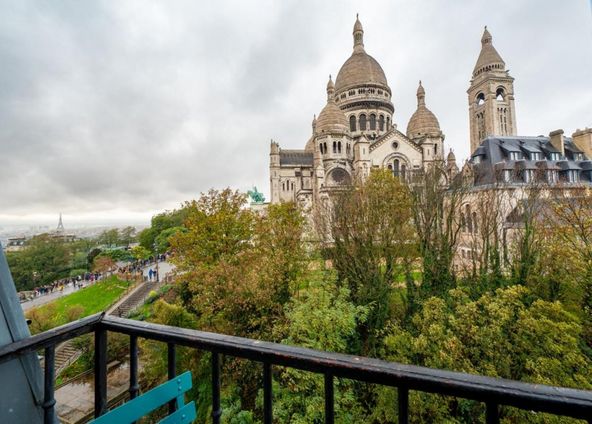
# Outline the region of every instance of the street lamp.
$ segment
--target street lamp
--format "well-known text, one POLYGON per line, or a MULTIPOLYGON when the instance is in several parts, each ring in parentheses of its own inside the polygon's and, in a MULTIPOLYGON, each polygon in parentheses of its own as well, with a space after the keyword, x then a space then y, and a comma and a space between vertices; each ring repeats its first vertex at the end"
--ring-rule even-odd
POLYGON ((155 258, 156 264, 156 283, 159 283, 159 264, 158 260, 157 245, 155 240, 153 247, 154 247, 155 258))

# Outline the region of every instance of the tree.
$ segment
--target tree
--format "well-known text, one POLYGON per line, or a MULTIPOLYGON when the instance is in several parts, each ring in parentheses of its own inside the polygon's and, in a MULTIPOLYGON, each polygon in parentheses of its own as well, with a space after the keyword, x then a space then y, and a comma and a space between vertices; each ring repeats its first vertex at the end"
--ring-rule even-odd
POLYGON ((119 231, 119 242, 123 245, 127 246, 127 247, 136 240, 136 228, 135 228, 131 226, 127 226, 119 231))
POLYGON ((156 252, 160 254, 167 252, 170 248, 170 241, 171 237, 175 235, 177 232, 186 230, 184 229, 186 228, 179 226, 175 227, 171 227, 164 230, 160 232, 160 233, 155 239, 156 252))
POLYGON ((430 296, 444 294, 455 285, 456 281, 453 265, 454 258, 457 252, 459 234, 462 228, 461 209, 466 198, 467 188, 467 183, 461 174, 447 184, 447 177, 444 170, 435 165, 416 177, 410 187, 412 202, 411 207, 413 215, 413 221, 418 238, 419 251, 422 259, 422 283, 417 287, 408 285, 408 293, 410 309, 410 313, 414 312, 421 303, 430 296))
POLYGON ((110 256, 104 255, 98 255, 100 256, 95 257, 93 265, 93 270, 101 273, 106 272, 110 270, 115 266, 115 262, 110 256))
POLYGON ((98 238, 99 244, 104 245, 108 247, 114 247, 118 246, 120 241, 120 237, 118 229, 114 228, 112 229, 106 230, 101 233, 98 238))
POLYGON ((360 345, 358 353, 375 357, 378 344, 378 334, 388 321, 391 312, 389 303, 395 285, 399 276, 411 272, 412 263, 417 257, 416 234, 413 228, 411 202, 411 198, 408 188, 389 172, 384 170, 378 170, 371 173, 367 181, 358 181, 355 185, 335 194, 330 206, 319 212, 318 221, 319 234, 323 237, 340 282, 348 287, 351 300, 355 305, 369 308, 368 319, 359 323, 358 331, 360 345))
POLYGON ((156 239, 164 230, 175 227, 182 227, 186 218, 188 212, 185 207, 178 210, 168 211, 154 216, 151 221, 151 226, 143 230, 139 233, 138 238, 140 245, 153 252, 156 239))
MULTIPOLYGON (((212 190, 184 206, 186 231, 178 231, 170 239, 174 262, 183 281, 178 283, 184 308, 195 314, 200 329, 272 341, 276 336, 273 330, 276 323, 283 320, 285 306, 297 287, 299 277, 304 266, 304 253, 301 241, 303 226, 303 218, 294 204, 270 205, 265 215, 260 215, 246 208, 246 195, 229 189, 221 191, 212 190)), ((240 389, 241 404, 248 408, 253 408, 258 386, 258 371, 254 372, 253 365, 229 360, 229 365, 240 389)))
POLYGON ((137 260, 144 260, 148 259, 152 255, 151 251, 147 250, 147 249, 140 245, 136 246, 135 246, 131 249, 131 253, 133 257, 137 260))
POLYGON ((30 240, 22 251, 10 253, 7 257, 8 261, 17 290, 29 290, 35 287, 51 283, 58 279, 67 277, 70 269, 71 256, 71 252, 69 248, 64 242, 59 239, 47 234, 43 234, 34 237, 30 240))
MULTIPOLYGON (((468 292, 460 289, 451 290, 447 301, 435 297, 428 299, 413 319, 414 330, 407 330, 397 325, 392 326, 385 340, 385 357, 389 360, 425 366, 524 381, 586 389, 592 388, 589 376, 592 372, 592 362, 581 346, 582 323, 576 316, 565 310, 561 303, 536 300, 528 288, 519 284, 484 294, 476 300, 472 300, 468 292)), ((412 422, 444 422, 452 417, 461 422, 483 422, 484 409, 482 404, 467 400, 459 400, 414 392, 410 397, 410 409, 418 412, 412 418, 412 422)), ((375 418, 380 422, 393 420, 391 402, 396 395, 391 389, 379 388, 379 407, 375 418)), ((503 408, 502 416, 508 417, 509 422, 547 422, 545 417, 503 408)))

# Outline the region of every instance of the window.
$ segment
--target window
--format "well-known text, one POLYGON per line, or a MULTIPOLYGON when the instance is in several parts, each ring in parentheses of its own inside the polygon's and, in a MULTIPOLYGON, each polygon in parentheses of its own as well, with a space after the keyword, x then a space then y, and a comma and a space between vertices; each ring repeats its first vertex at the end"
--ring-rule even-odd
POLYGON ((477 218, 476 212, 474 212, 472 213, 472 217, 473 229, 474 233, 478 233, 478 229, 477 218))
POLYGON ((376 130, 376 116, 375 114, 371 114, 370 117, 370 130, 376 130))
POLYGON ((549 184, 552 184, 557 183, 558 179, 558 171, 554 170, 548 170, 547 173, 547 179, 549 184))
POLYGON ((549 155, 549 160, 557 161, 560 160, 560 154, 556 152, 550 152, 549 155))
POLYGON ((481 112, 476 114, 477 126, 478 135, 478 139, 481 140, 486 137, 485 125, 484 112, 481 112))
POLYGON ((584 160, 583 155, 582 153, 574 153, 573 156, 575 161, 580 161, 584 160))
POLYGON ((385 125, 384 115, 381 114, 379 117, 379 129, 380 131, 384 131, 384 123, 385 125))
POLYGON ((509 155, 510 160, 521 160, 522 158, 522 154, 519 152, 510 152, 509 155))
POLYGON ((503 181, 506 182, 511 182, 512 177, 511 170, 503 170, 502 175, 503 181))
POLYGON ((542 158, 542 156, 540 152, 531 152, 530 155, 530 159, 533 160, 541 160, 542 158))
POLYGON ((523 178, 525 183, 529 183, 533 181, 534 179, 534 170, 530 169, 528 169, 523 171, 523 178))
POLYGON ((477 105, 483 105, 485 102, 485 97, 483 93, 479 93, 476 98, 477 105))
POLYGON ((478 155, 473 158, 473 163, 475 164, 479 164, 481 161, 481 157, 482 156, 478 155))
POLYGON ((286 191, 285 182, 282 182, 282 191, 286 191))
POLYGON ((321 143, 320 142, 319 147, 321 154, 322 154, 326 153, 324 152, 323 143, 321 143))
POLYGON ((387 116, 386 121, 386 125, 387 131, 390 127, 390 117, 387 116))
POLYGON ((400 163, 399 159, 395 159, 393 162, 393 175, 397 177, 399 176, 400 170, 400 163))
MULTIPOLYGON (((466 231, 467 226, 465 214, 461 212, 461 227, 463 232, 466 231)), ((463 252, 464 254, 464 251, 463 252)))
POLYGON ((467 231, 470 233, 474 232, 473 231, 473 224, 471 219, 471 215, 470 206, 468 205, 466 205, 466 213, 467 227, 467 231))
POLYGON ((337 153, 337 145, 335 141, 333 143, 333 153, 337 153))
POLYGON ((578 172, 577 170, 568 170, 567 173, 567 181, 570 183, 576 183, 579 181, 579 177, 578 172))
POLYGON ((366 125, 367 121, 366 116, 365 114, 361 114, 359 118, 359 127, 361 131, 365 131, 366 129, 366 125))
POLYGON ((404 182, 406 179, 406 166, 407 165, 403 164, 401 166, 401 178, 404 182))
POLYGON ((499 101, 504 101, 505 93, 504 94, 504 89, 501 87, 497 89, 496 94, 496 100, 499 101))
POLYGON ((351 115, 349 119, 350 123, 350 130, 351 132, 355 132, 356 130, 356 117, 355 115, 351 115))
POLYGON ((342 152, 342 148, 341 141, 340 141, 337 143, 338 153, 341 153, 342 152))

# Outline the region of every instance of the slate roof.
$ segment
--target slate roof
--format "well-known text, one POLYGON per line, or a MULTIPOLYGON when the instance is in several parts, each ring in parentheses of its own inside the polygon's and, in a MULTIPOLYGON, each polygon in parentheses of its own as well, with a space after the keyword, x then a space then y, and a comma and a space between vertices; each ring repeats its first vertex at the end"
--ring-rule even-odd
POLYGON ((582 153, 570 137, 564 137, 565 156, 559 156, 559 160, 551 160, 551 154, 559 153, 557 149, 551 145, 549 137, 545 136, 528 137, 524 136, 488 136, 471 156, 475 178, 475 185, 486 185, 502 181, 501 170, 508 170, 512 172, 510 183, 522 184, 525 182, 520 175, 521 170, 556 170, 560 172, 560 176, 567 171, 573 170, 579 172, 579 182, 592 183, 592 161, 584 155, 584 160, 577 160, 582 153), (511 158, 517 154, 518 158, 511 158))
POLYGON ((302 150, 286 150, 282 149, 280 152, 280 165, 295 166, 313 166, 313 152, 302 150))

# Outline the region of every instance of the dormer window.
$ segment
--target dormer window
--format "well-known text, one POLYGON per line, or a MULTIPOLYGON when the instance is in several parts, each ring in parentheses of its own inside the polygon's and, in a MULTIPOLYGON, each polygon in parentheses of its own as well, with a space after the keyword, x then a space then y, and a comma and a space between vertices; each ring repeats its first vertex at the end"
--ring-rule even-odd
POLYGON ((549 155, 549 160, 555 161, 559 161, 560 159, 560 154, 556 152, 550 152, 549 155))
POLYGON ((479 155, 480 156, 475 156, 473 159, 473 163, 475 164, 479 164, 481 161, 481 156, 479 155))
POLYGON ((580 161, 584 160, 583 154, 581 153, 574 153, 573 156, 575 161, 580 161))
POLYGON ((502 175, 503 181, 507 183, 511 182, 511 170, 503 170, 502 175))
POLYGON ((539 152, 531 152, 530 155, 530 160, 541 160, 542 158, 542 154, 539 152))
POLYGON ((520 152, 509 152, 509 156, 510 160, 521 160, 522 158, 522 156, 520 152))

